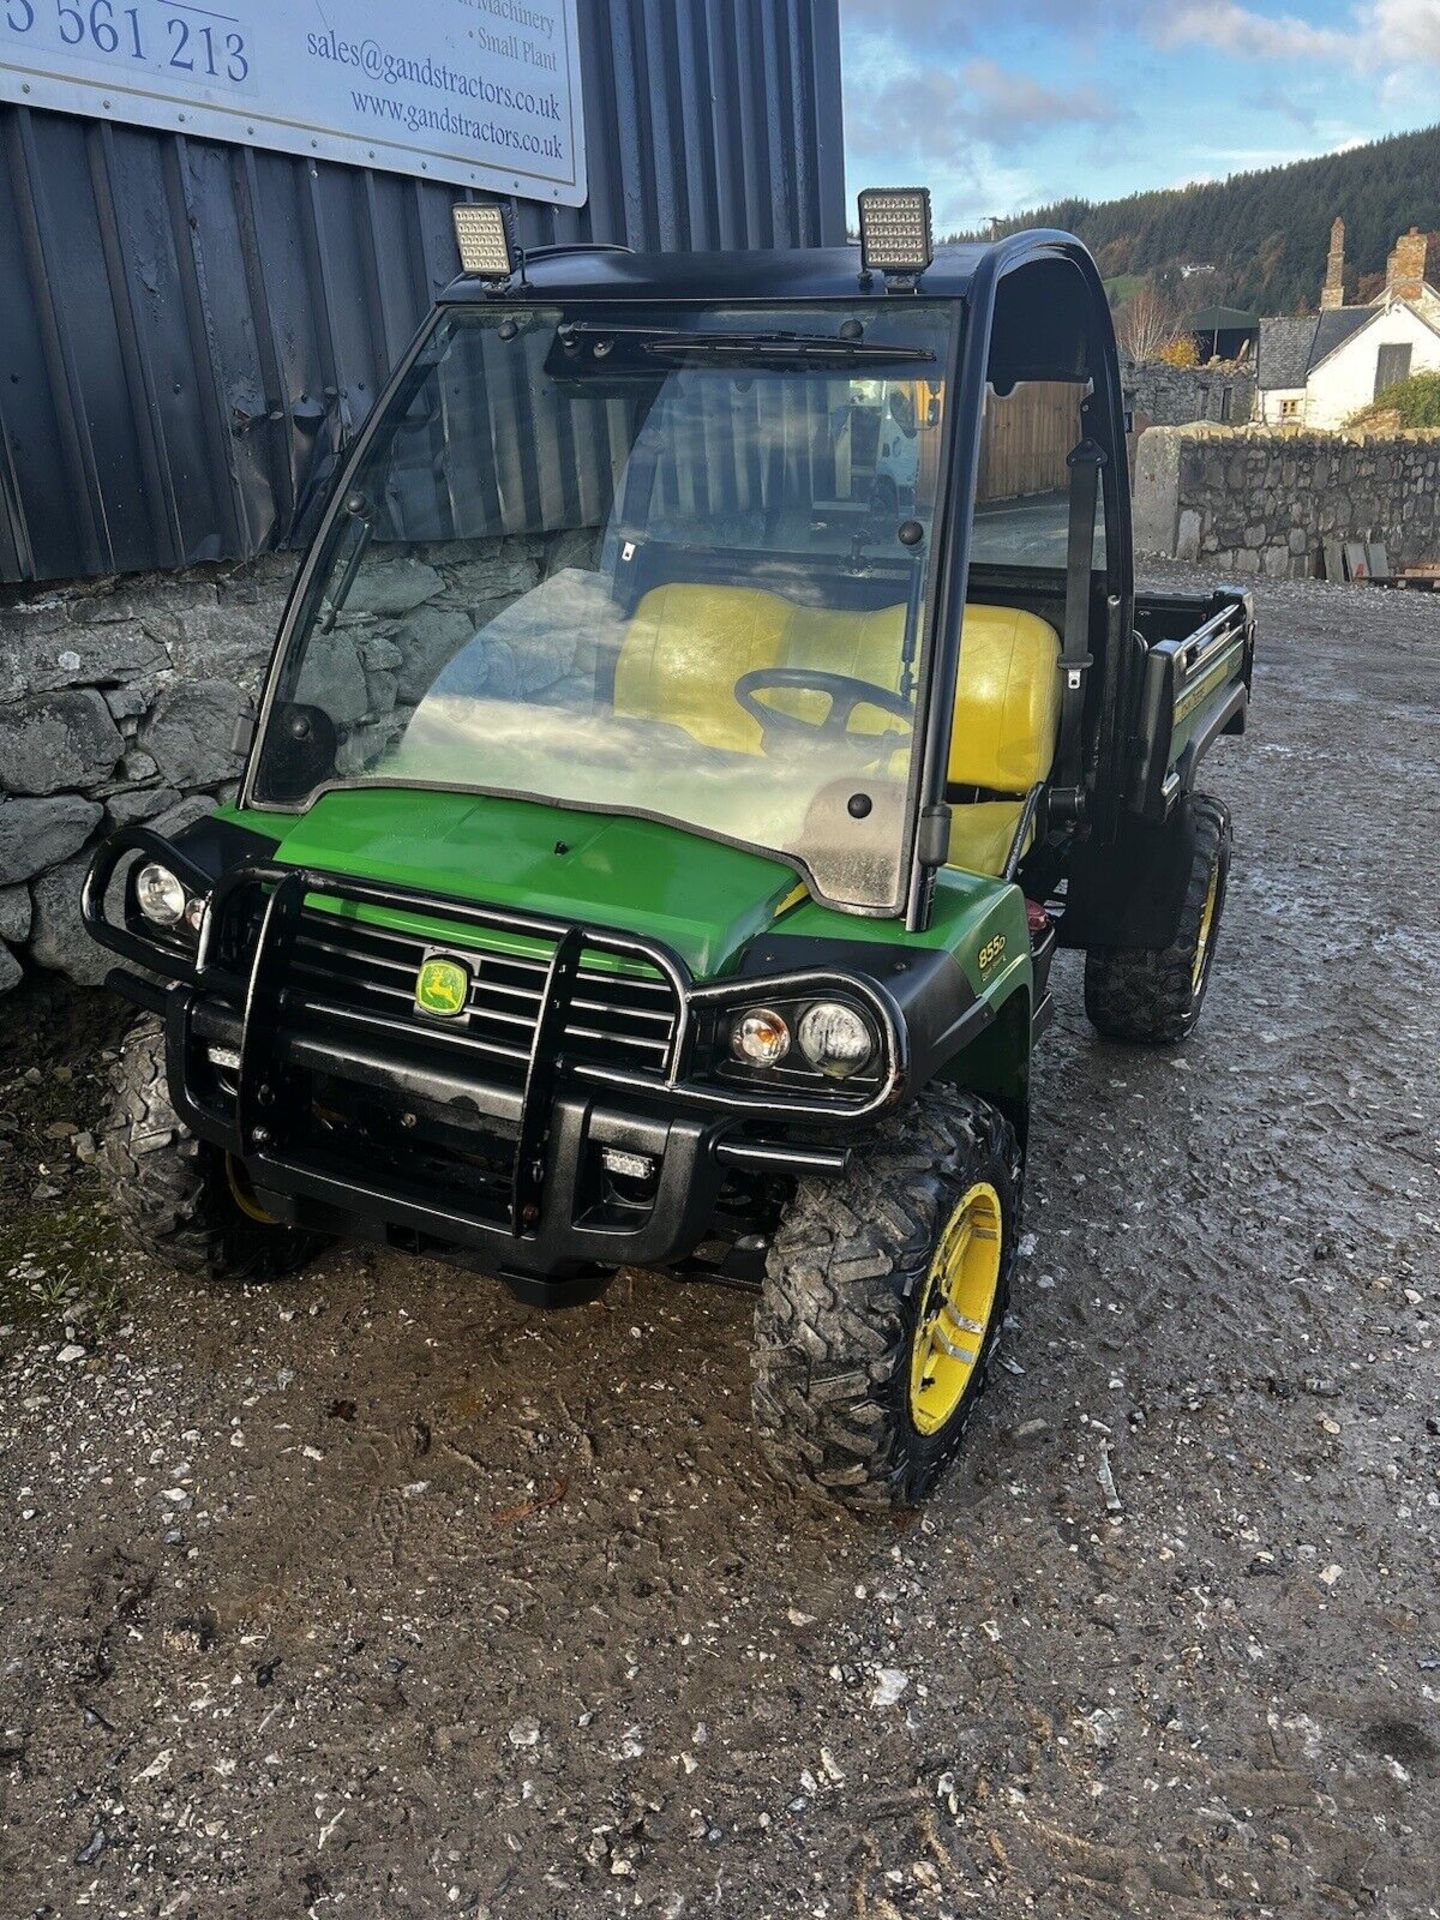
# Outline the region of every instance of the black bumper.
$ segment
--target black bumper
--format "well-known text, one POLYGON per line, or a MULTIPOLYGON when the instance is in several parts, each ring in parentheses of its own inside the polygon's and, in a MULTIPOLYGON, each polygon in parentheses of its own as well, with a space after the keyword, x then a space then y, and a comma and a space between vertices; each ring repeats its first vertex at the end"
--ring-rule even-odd
MULTIPOLYGON (((384 1240, 416 1251, 459 1252, 542 1300, 577 1298, 620 1265, 681 1265, 713 1232, 723 1187, 738 1172, 840 1174, 849 1160, 845 1137, 865 1128, 899 1088, 894 1072, 849 1108, 707 1084, 687 1072, 716 991, 753 995, 754 987, 697 988, 666 949, 609 929, 570 926, 306 870, 256 866, 233 869, 213 883, 198 949, 159 956, 134 919, 112 921, 106 899, 122 851, 165 857, 195 891, 207 879, 139 829, 98 854, 83 900, 90 932, 128 961, 171 974, 167 986, 120 967, 108 983, 165 1019, 169 1089, 176 1112, 192 1133, 237 1159, 267 1210, 305 1227, 384 1240), (316 944, 309 898, 315 890, 350 904, 422 910, 428 919, 550 942, 534 969, 534 1031, 511 1048, 417 1024, 409 1011, 381 1012, 306 983, 305 951, 316 944), (647 1071, 615 1071, 575 1050, 573 1022, 597 990, 586 957, 605 949, 654 970, 653 994, 674 988, 674 1024, 663 1059, 647 1071)), ((893 1036, 899 1022, 883 988, 851 978, 893 1036)))
MULTIPOLYGON (((648 1111, 637 1102, 560 1089, 552 1095, 540 1167, 533 1168, 533 1219, 510 1219, 505 1180, 490 1194, 444 1198, 394 1165, 380 1178, 371 1157, 353 1160, 287 1139, 282 1100, 257 1102, 257 1122, 242 1130, 232 1077, 210 1057, 241 1052, 242 1017, 179 985, 164 991, 169 1089, 177 1114, 195 1134, 237 1157, 266 1207, 298 1223, 411 1245, 463 1250, 502 1275, 560 1281, 625 1265, 673 1265, 689 1257, 706 1236, 729 1165, 788 1165, 813 1171, 844 1169, 844 1148, 799 1148, 738 1140, 734 1119, 648 1111), (630 1219, 616 1218, 605 1201, 599 1156, 607 1149, 643 1156, 656 1164, 653 1190, 630 1219)), ((273 1036, 269 1060, 294 1101, 305 1079, 350 1087, 420 1133, 442 1112, 448 1133, 494 1144, 501 1162, 519 1146, 517 1105, 504 1089, 403 1065, 361 1045, 341 1048, 309 1034, 281 1031, 273 1036)), ((128 977, 111 975, 111 984, 153 1004, 154 996, 128 977)))
MULTIPOLYGON (((284 1129, 259 1122, 243 1137, 225 1073, 211 1064, 211 1049, 238 1053, 243 1021, 179 986, 164 995, 170 1101, 193 1134, 236 1156, 268 1209, 301 1224, 415 1246, 459 1249, 505 1276, 560 1281, 625 1265, 673 1265, 690 1257, 706 1235, 729 1164, 766 1165, 766 1150, 732 1138, 734 1121, 681 1114, 665 1116, 583 1092, 558 1091, 552 1099, 533 1220, 510 1221, 503 1191, 465 1206, 443 1199, 393 1166, 381 1180, 369 1157, 357 1162, 282 1144, 284 1129), (600 1155, 608 1148, 648 1159, 658 1168, 653 1190, 628 1219, 612 1217, 604 1197, 600 1155)), ((452 1128, 493 1142, 501 1158, 516 1149, 515 1111, 505 1092, 468 1081, 462 1091, 432 1071, 402 1068, 362 1047, 345 1049, 296 1033, 282 1036, 273 1053, 293 1092, 297 1076, 318 1075, 368 1092, 395 1110, 398 1124, 444 1111, 452 1128)), ((845 1149, 799 1153, 800 1164, 842 1169, 845 1149)), ((769 1148, 792 1163, 790 1148, 769 1148)), ((132 983, 110 977, 123 992, 132 983)))

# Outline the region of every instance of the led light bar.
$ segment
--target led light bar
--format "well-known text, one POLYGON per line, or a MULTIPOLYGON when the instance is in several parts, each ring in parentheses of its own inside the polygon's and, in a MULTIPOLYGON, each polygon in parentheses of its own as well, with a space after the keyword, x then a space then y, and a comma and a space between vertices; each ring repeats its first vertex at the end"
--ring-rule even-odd
POLYGON ((505 280, 510 278, 514 268, 505 209, 497 203, 456 203, 452 210, 462 269, 465 274, 485 279, 505 280))
POLYGON ((618 1149, 606 1147, 601 1150, 602 1165, 611 1173, 634 1179, 649 1179, 655 1171, 654 1157, 618 1149))
POLYGON ((920 275, 927 269, 934 257, 929 189, 870 189, 859 192, 858 203, 863 268, 887 275, 920 275))

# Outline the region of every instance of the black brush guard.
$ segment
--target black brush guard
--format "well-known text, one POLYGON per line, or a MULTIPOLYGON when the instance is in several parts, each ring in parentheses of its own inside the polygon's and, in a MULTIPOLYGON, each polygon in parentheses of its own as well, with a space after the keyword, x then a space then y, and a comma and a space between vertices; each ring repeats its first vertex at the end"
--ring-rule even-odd
POLYGON ((189 1131, 237 1158, 272 1212, 323 1231, 378 1236, 429 1250, 479 1256, 530 1299, 587 1298, 581 1275, 683 1263, 707 1237, 727 1177, 844 1173, 852 1151, 836 1137, 864 1130, 899 1097, 906 1067, 904 1024, 888 990, 859 970, 768 974, 765 989, 816 996, 842 991, 868 1005, 885 1038, 885 1068, 852 1095, 725 1086, 692 1070, 727 1005, 756 994, 756 981, 695 985, 683 963, 655 940, 326 871, 245 859, 220 877, 148 828, 129 828, 102 844, 86 877, 80 906, 90 935, 135 967, 110 970, 107 985, 164 1018, 170 1100, 189 1131), (473 982, 505 959, 505 938, 542 949, 534 1024, 521 1044, 495 1044, 414 1013, 415 955, 439 952, 467 959, 473 982), (343 1003, 316 991, 300 948, 345 949, 336 929, 413 946, 409 968, 392 959, 391 1007, 343 1003), (159 861, 208 904, 198 943, 141 922, 131 880, 143 860, 159 861), (327 1087, 380 1113, 379 1127, 338 1154, 306 1134, 327 1087), (654 1162, 650 1190, 617 1196, 598 1173, 606 1148, 654 1162), (416 1174, 418 1156, 404 1149, 439 1117, 454 1146, 442 1181, 416 1174), (349 907, 416 915, 422 925, 403 934, 357 919, 349 907), (627 971, 587 968, 591 953, 632 961, 627 971), (606 999, 610 989, 650 999, 644 1011, 606 999), (120 886, 125 904, 118 919, 108 909, 120 886), (448 948, 432 929, 463 935, 448 948))
POLYGON ((171 974, 173 986, 135 994, 164 1013, 171 1103, 190 1130, 240 1160, 258 1191, 404 1227, 420 1237, 487 1253, 499 1265, 557 1274, 588 1263, 660 1262, 681 1242, 702 1237, 724 1170, 709 1150, 720 1123, 704 1116, 645 1110, 645 1098, 674 1088, 688 1040, 687 975, 672 955, 644 939, 320 871, 275 865, 241 866, 214 883, 161 838, 139 829, 108 842, 87 878, 81 906, 92 935, 148 971, 171 974), (453 952, 484 963, 473 936, 511 935, 548 946, 534 1026, 522 1059, 487 1072, 486 1047, 453 1028, 332 1000, 301 979, 295 956, 307 900, 417 914, 458 937, 453 952), (400 1178, 377 1179, 373 1165, 329 1166, 301 1144, 299 1077, 319 1075, 386 1094, 393 1104, 448 1111, 510 1155, 503 1206, 476 1209, 471 1195, 418 1190, 400 1178), (606 954, 642 963, 670 987, 674 1016, 666 1057, 651 1072, 624 1072, 566 1058, 562 1041, 572 1013, 582 954, 606 954), (158 947, 152 937, 108 919, 105 902, 118 866, 129 855, 161 861, 210 902, 198 947, 158 947), (648 1155, 660 1167, 652 1204, 643 1220, 586 1227, 569 1203, 584 1186, 583 1163, 604 1145, 648 1155))

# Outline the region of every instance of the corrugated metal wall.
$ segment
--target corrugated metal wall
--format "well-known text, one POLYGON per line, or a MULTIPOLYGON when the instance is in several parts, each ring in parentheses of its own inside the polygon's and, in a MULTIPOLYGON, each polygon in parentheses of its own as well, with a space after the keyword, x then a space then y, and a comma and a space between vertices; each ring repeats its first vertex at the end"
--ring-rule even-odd
MULTIPOLYGON (((0 581, 52 580, 244 557, 292 542, 299 517, 433 298, 457 269, 449 212, 455 187, 0 104, 0 581)), ((518 229, 523 243, 592 239, 671 249, 837 243, 844 229, 837 0, 580 0, 589 202, 578 211, 518 202, 518 229)))

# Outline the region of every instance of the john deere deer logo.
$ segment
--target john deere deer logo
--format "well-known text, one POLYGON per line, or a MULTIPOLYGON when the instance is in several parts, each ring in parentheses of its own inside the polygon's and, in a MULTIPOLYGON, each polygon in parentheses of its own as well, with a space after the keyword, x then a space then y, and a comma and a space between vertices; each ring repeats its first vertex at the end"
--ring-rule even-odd
POLYGON ((416 1006, 425 1013, 443 1017, 453 1017, 463 1013, 467 1005, 471 974, 462 963, 449 958, 432 957, 425 960, 417 976, 415 995, 416 1006))

